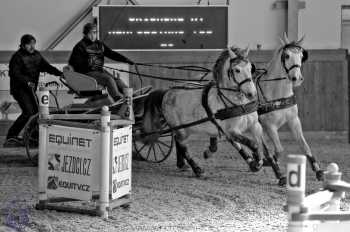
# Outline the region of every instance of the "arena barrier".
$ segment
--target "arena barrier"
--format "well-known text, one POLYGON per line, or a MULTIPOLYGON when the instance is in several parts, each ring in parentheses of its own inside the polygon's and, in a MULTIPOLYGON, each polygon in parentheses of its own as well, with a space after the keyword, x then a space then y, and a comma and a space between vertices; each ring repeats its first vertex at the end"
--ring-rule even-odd
POLYGON ((289 155, 287 163, 287 204, 286 209, 288 213, 288 232, 328 232, 332 231, 337 232, 346 232, 350 231, 350 211, 340 211, 340 207, 341 199, 345 197, 345 192, 350 191, 350 184, 341 180, 341 172, 339 172, 338 164, 332 163, 327 167, 323 184, 323 188, 318 192, 305 196, 306 174, 306 157, 302 155, 289 155))
POLYGON ((132 89, 127 89, 127 103, 122 107, 128 116, 127 120, 111 114, 107 106, 102 107, 101 114, 49 114, 49 90, 40 87, 39 100, 39 172, 38 176, 39 200, 35 208, 41 210, 46 209, 87 214, 107 218, 108 212, 119 206, 128 207, 131 201, 132 136, 133 113, 132 104, 132 89))

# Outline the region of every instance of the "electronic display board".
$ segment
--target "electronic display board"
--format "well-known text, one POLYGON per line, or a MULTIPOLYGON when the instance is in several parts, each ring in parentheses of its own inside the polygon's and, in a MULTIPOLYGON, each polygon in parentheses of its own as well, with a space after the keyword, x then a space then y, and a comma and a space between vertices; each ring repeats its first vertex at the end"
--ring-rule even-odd
POLYGON ((227 44, 228 30, 228 10, 227 6, 134 6, 99 6, 98 11, 99 37, 104 42, 113 49, 122 50, 163 49, 221 49, 226 48, 227 44))

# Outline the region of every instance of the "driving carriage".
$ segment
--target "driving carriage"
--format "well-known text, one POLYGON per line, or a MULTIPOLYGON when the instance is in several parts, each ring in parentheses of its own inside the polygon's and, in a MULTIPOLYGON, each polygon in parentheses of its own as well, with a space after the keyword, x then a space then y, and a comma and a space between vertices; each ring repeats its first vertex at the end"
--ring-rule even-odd
MULTIPOLYGON (((61 107, 57 98, 57 91, 53 90, 50 90, 50 94, 53 98, 54 105, 50 107, 50 114, 67 114, 67 120, 73 121, 77 121, 85 123, 95 123, 94 120, 81 118, 82 119, 69 119, 69 115, 76 114, 91 114, 99 112, 104 105, 109 106, 111 113, 117 115, 121 113, 125 101, 121 100, 117 102, 114 102, 103 87, 98 85, 95 79, 85 75, 65 69, 59 83, 56 81, 49 82, 44 85, 47 87, 54 87, 58 88, 61 83, 68 88, 68 94, 74 95, 75 103, 74 103, 61 107)), ((161 153, 151 156, 145 152, 143 148, 147 148, 148 144, 142 148, 140 143, 134 140, 133 144, 135 155, 144 159, 150 162, 161 162, 167 158, 170 154, 173 146, 173 138, 172 133, 168 133, 160 137, 158 141, 154 141, 153 145, 157 145, 158 148, 161 147, 161 153)), ((36 165, 38 156, 38 114, 31 117, 24 129, 23 136, 26 153, 29 159, 36 165)), ((151 92, 152 88, 150 85, 145 87, 142 87, 133 92, 133 104, 135 109, 138 109, 137 105, 143 104, 144 99, 151 92)), ((133 135, 136 137, 140 137, 140 119, 142 116, 142 109, 135 114, 135 123, 133 127, 133 135)))
MULTIPOLYGON (((99 112, 104 105, 108 105, 112 114, 119 115, 123 104, 123 100, 116 102, 109 96, 105 88, 97 83, 95 79, 89 76, 72 71, 72 67, 66 66, 63 72, 63 76, 59 78, 59 82, 55 81, 47 82, 44 87, 50 87, 50 94, 53 98, 53 103, 50 107, 50 114, 66 114, 67 116, 73 114, 91 114, 99 112), (58 100, 57 91, 60 85, 64 86, 68 89, 67 93, 74 96, 74 103, 61 107, 58 100)), ((163 124, 161 129, 165 131, 157 139, 150 141, 146 141, 142 139, 144 134, 142 128, 143 105, 146 98, 152 90, 152 86, 143 86, 142 79, 140 82, 141 87, 133 92, 132 102, 134 110, 136 110, 135 117, 135 121, 133 127, 133 156, 145 161, 155 163, 159 163, 165 160, 171 153, 174 143, 174 139, 173 134, 166 122, 162 122, 163 124)), ((27 156, 34 165, 37 165, 38 149, 38 114, 31 117, 24 129, 23 138, 27 156)), ((178 69, 187 71, 204 72, 200 82, 210 70, 201 67, 191 66, 170 67, 164 66, 157 66, 164 68, 178 69)), ((170 81, 175 79, 142 74, 143 77, 156 78, 170 81)), ((135 73, 121 69, 117 69, 113 71, 125 72, 140 75, 138 71, 135 73)), ((94 123, 94 121, 87 119, 74 120, 86 123, 94 123)), ((119 72, 113 72, 114 75, 119 75, 119 72)), ((146 64, 140 64, 138 65, 151 66, 146 64)), ((113 69, 113 68, 105 66, 106 68, 113 69)))

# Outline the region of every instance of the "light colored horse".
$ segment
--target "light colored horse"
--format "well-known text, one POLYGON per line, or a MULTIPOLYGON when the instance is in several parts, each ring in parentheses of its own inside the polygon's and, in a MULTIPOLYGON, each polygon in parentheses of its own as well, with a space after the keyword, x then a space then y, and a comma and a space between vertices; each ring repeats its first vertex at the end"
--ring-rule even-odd
POLYGON ((304 79, 301 70, 302 65, 308 58, 307 52, 302 47, 303 38, 297 41, 290 42, 285 33, 283 39, 281 39, 282 46, 277 50, 268 66, 266 74, 257 80, 257 86, 259 90, 259 99, 262 107, 259 111, 259 120, 268 136, 273 143, 275 151, 275 156, 276 160, 280 157, 284 150, 279 139, 278 130, 283 125, 287 124, 295 139, 306 156, 311 165, 312 169, 316 174, 317 179, 320 180, 323 178, 323 173, 316 159, 312 154, 309 146, 304 137, 300 120, 298 114, 298 107, 295 101, 293 88, 301 85, 304 79), (280 107, 280 109, 273 109, 268 105, 285 105, 285 107, 280 107))
MULTIPOLYGON (((302 44, 303 38, 297 41, 290 42, 285 34, 281 40, 282 46, 276 50, 272 59, 268 65, 266 72, 257 77, 256 83, 258 91, 259 105, 258 113, 260 122, 268 136, 271 140, 274 146, 275 154, 274 160, 277 161, 284 151, 279 138, 278 129, 283 125, 287 124, 295 139, 299 144, 304 153, 307 157, 311 165, 312 169, 316 174, 316 179, 323 180, 323 172, 314 155, 312 155, 311 150, 304 137, 300 120, 298 114, 298 109, 295 98, 293 88, 301 85, 304 79, 301 72, 302 64, 308 59, 308 52, 302 48, 302 44)), ((212 137, 210 140, 210 145, 208 149, 205 153, 205 157, 209 156, 217 150, 217 139, 212 137)), ((275 164, 269 160, 268 162, 274 167, 275 164)))
MULTIPOLYGON (((197 121, 207 118, 211 113, 214 115, 220 110, 232 107, 236 109, 245 107, 256 100, 257 91, 252 79, 252 66, 248 58, 249 49, 230 48, 222 52, 215 65, 213 71, 214 84, 198 88, 173 88, 166 91, 155 91, 149 95, 145 105, 145 113, 143 121, 144 133, 151 133, 160 129, 162 125, 162 118, 172 128, 197 121)), ((256 108, 250 112, 222 120, 218 119, 208 120, 199 124, 184 128, 179 128, 174 130, 177 156, 177 166, 181 168, 186 165, 185 160, 190 165, 196 176, 200 176, 204 172, 194 161, 189 155, 186 144, 190 135, 197 134, 211 136, 218 136, 220 132, 224 134, 227 140, 236 147, 236 142, 242 143, 253 150, 253 159, 242 149, 240 153, 248 164, 252 171, 259 171, 262 165, 262 156, 264 155, 262 138, 263 134, 262 128, 258 120, 256 108), (241 134, 246 131, 251 132, 254 142, 241 134)))

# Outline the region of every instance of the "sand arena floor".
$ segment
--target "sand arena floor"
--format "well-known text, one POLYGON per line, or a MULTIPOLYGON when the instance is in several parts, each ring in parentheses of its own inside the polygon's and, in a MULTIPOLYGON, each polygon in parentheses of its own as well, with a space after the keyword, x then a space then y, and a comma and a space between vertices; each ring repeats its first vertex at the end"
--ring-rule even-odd
MULTIPOLYGON (((287 224, 287 215, 282 209, 286 199, 286 189, 278 187, 271 169, 267 167, 256 173, 249 172, 247 166, 227 142, 220 141, 218 152, 213 158, 206 160, 202 157, 203 147, 207 145, 208 141, 202 140, 192 140, 190 144, 191 154, 206 171, 204 178, 195 178, 190 170, 181 173, 176 167, 175 155, 173 153, 165 162, 158 164, 152 164, 134 160, 132 167, 132 189, 133 201, 129 209, 118 208, 111 213, 109 219, 105 220, 96 217, 53 211, 36 211, 33 206, 37 201, 37 168, 31 166, 25 155, 24 148, 12 149, 0 148, 0 231, 16 231, 5 226, 10 211, 19 219, 23 211, 26 216, 24 221, 25 227, 22 231, 65 231, 194 231, 265 231, 285 231, 287 224)), ((307 137, 313 152, 321 160, 322 166, 326 166, 330 161, 338 163, 343 174, 343 179, 350 181, 350 146, 345 135, 320 135, 310 133, 307 137)), ((308 166, 307 175, 307 188, 308 192, 316 191, 321 185, 316 179, 308 166)), ((282 142, 285 147, 287 153, 297 153, 299 149, 295 142, 285 138, 282 142)), ((350 204, 350 200, 348 196, 343 202, 343 206, 346 210, 350 204)), ((281 166, 285 171, 285 156, 281 160, 281 166)))

